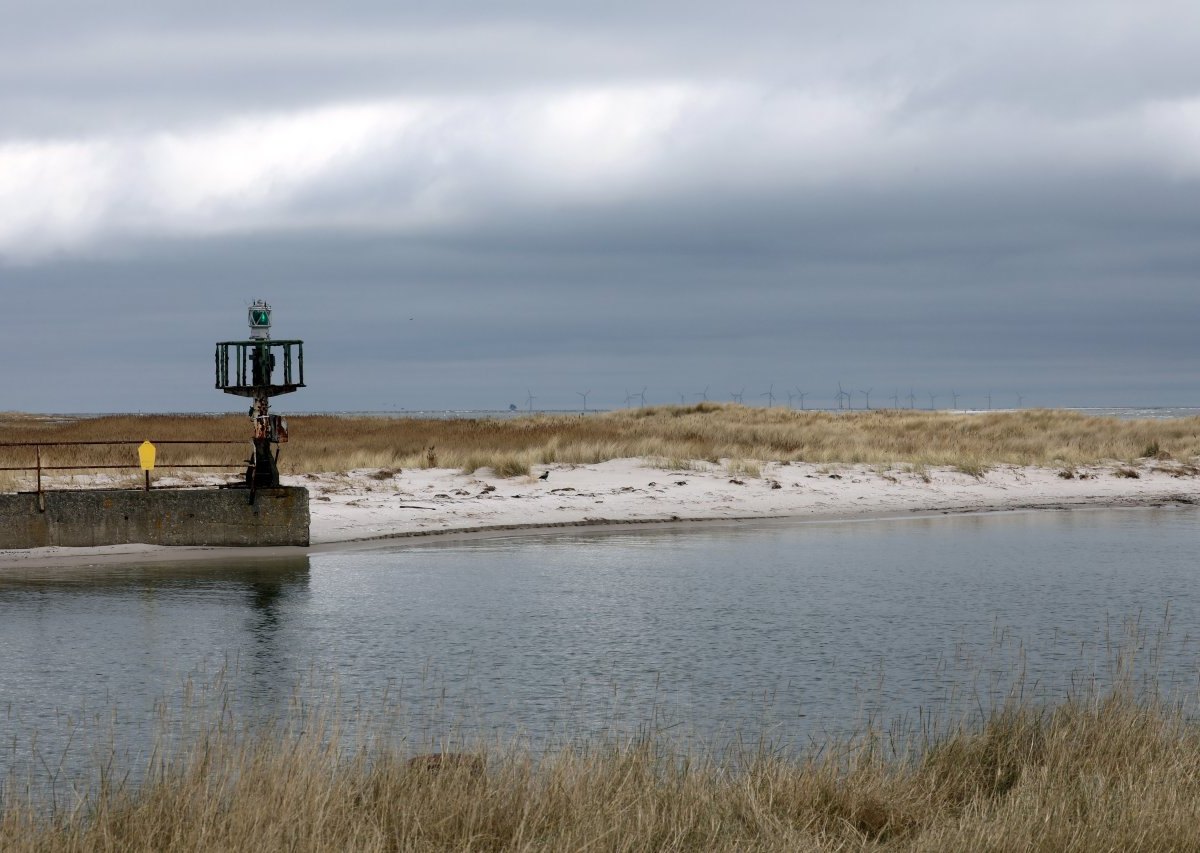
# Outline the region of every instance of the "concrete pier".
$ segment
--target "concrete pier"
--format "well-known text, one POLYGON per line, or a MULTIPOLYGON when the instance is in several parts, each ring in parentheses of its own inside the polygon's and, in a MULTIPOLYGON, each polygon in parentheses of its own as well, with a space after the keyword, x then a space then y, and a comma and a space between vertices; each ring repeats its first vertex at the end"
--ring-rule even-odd
POLYGON ((50 491, 42 494, 40 507, 37 493, 0 494, 0 549, 19 549, 51 546, 82 547, 138 543, 158 545, 204 546, 307 546, 309 542, 309 497, 305 488, 289 487, 257 490, 252 505, 247 489, 180 489, 50 491))

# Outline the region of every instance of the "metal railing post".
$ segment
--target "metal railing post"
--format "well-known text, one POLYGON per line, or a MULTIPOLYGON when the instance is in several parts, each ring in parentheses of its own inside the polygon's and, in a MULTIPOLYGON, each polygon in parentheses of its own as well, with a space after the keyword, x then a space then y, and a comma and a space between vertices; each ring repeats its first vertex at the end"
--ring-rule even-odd
POLYGON ((37 474, 37 496, 39 511, 44 512, 45 508, 44 496, 42 488, 42 478, 40 452, 40 445, 35 444, 35 451, 37 474))
POLYGON ((248 505, 253 505, 255 501, 256 492, 258 460, 257 447, 256 445, 252 447, 251 464, 250 469, 251 469, 248 505))

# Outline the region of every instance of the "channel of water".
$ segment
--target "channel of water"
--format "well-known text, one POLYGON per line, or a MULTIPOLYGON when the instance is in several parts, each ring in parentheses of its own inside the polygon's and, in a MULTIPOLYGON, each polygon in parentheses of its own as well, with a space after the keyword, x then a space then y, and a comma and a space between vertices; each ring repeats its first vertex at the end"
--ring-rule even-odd
POLYGON ((739 734, 800 745, 860 730, 863 724, 969 712, 999 702, 1017 678, 1036 701, 1053 701, 1110 677, 1117 648, 1140 647, 1140 663, 1166 693, 1191 694, 1197 688, 1200 603, 1196 574, 1200 510, 1177 508, 1004 514, 840 523, 745 523, 619 533, 559 532, 321 553, 299 559, 130 564, 117 568, 27 570, 0 578, 0 724, 5 738, 0 773, 85 763, 102 731, 109 748, 144 756, 155 728, 190 686, 227 695, 238 714, 279 715, 298 699, 318 705, 337 699, 346 709, 396 708, 414 743, 454 731, 467 736, 549 743, 654 727, 716 746, 739 734))

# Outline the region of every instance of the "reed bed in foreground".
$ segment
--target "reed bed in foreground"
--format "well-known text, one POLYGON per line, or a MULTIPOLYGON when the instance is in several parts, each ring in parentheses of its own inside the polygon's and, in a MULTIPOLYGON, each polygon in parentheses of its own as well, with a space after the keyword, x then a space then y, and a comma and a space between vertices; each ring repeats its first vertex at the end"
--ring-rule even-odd
POLYGON ((874 731, 793 759, 762 744, 721 757, 684 752, 654 735, 536 755, 520 748, 492 749, 481 757, 431 770, 427 761, 413 765, 383 737, 347 745, 329 718, 312 712, 292 723, 241 731, 224 721, 154 752, 142 784, 123 783, 123 767, 106 765, 93 792, 58 810, 9 787, 0 809, 0 849, 7 851, 324 851, 482 850, 495 851, 628 850, 1152 850, 1200 848, 1200 726, 1174 708, 1120 691, 1051 708, 1009 704, 975 725, 964 725, 899 750, 874 731))
MULTIPOLYGON (((665 465, 686 460, 769 462, 793 461, 881 465, 950 466, 976 473, 999 464, 1073 467, 1118 462, 1129 464, 1148 457, 1192 466, 1200 451, 1200 419, 1120 420, 1057 410, 1031 410, 977 414, 884 410, 847 413, 809 412, 707 403, 691 406, 659 406, 583 416, 535 415, 506 419, 346 418, 320 415, 290 417, 293 441, 284 447, 279 463, 285 474, 372 468, 441 467, 473 471, 484 467, 515 474, 526 473, 531 465, 596 463, 616 458, 649 458, 665 465)), ((0 416, 0 441, 67 441, 137 438, 246 440, 248 425, 245 417, 187 415, 112 416, 56 421, 14 414, 0 416)), ((244 447, 162 447, 161 463, 236 462, 246 455, 244 447)), ((111 459, 130 460, 131 447, 103 451, 95 448, 54 448, 46 454, 58 464, 96 464, 111 459)), ((31 452, 0 448, 0 465, 31 464, 31 452)))

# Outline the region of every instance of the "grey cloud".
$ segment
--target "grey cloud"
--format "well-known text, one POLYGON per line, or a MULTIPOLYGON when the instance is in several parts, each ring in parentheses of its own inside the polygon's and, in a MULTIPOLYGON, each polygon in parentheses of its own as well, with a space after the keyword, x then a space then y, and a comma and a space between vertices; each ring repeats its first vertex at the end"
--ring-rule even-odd
POLYGON ((540 405, 568 409, 588 387, 593 407, 620 405, 627 387, 664 402, 711 387, 715 398, 746 386, 746 398, 802 383, 812 404, 830 403, 836 383, 875 388, 873 402, 897 393, 986 395, 1026 395, 1028 403, 1181 403, 1197 397, 1192 361, 1200 246, 1199 160, 1189 161, 1187 136, 1145 121, 1152 105, 1200 100, 1197 14, 1189 5, 969 4, 654 6, 578 7, 546 3, 398 13, 394 4, 364 5, 351 19, 320 4, 261 5, 230 19, 217 4, 165 15, 157 4, 59 5, 53 21, 32 7, 16 13, 0 40, 0 144, 125 139, 204 130, 237 120, 382 99, 465 97, 484 118, 447 128, 453 109, 412 138, 388 136, 256 208, 242 197, 273 189, 274 172, 230 192, 233 206, 198 225, 151 193, 140 146, 116 159, 113 198, 80 236, 0 264, 0 357, 17 368, 0 376, 0 410, 239 409, 211 387, 211 343, 242 334, 244 303, 261 295, 275 303, 278 333, 307 340, 310 388, 282 402, 286 409, 506 406, 533 388, 540 405), (626 172, 586 171, 604 158, 598 143, 564 165, 501 123, 549 92, 675 84, 714 96, 676 117, 626 172), (409 201, 428 197, 434 216, 412 218, 409 201))
POLYGON ((40 4, 7 15, 0 65, 6 130, 18 131, 22 120, 50 131, 79 122, 63 112, 78 111, 92 126, 134 124, 169 117, 176 121, 235 110, 292 109, 326 101, 407 94, 497 92, 519 88, 671 77, 706 81, 757 80, 784 88, 898 88, 912 110, 974 110, 997 105, 1054 113, 1099 112, 1148 99, 1194 95, 1200 73, 1194 61, 1200 12, 1187 3, 1125 4, 964 3, 828 4, 608 4, 583 8, 565 4, 459 4, 434 10, 389 4, 356 4, 352 15, 324 4, 207 4, 163 14, 159 6, 125 2, 105 4, 40 4))

